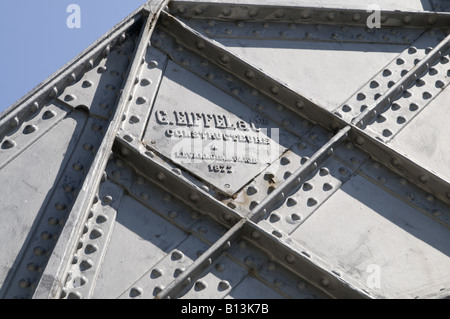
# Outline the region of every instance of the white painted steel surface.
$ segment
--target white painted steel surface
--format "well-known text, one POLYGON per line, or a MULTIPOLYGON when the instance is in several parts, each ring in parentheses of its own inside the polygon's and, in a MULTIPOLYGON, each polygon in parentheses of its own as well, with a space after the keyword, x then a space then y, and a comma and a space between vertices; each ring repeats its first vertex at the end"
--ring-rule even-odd
POLYGON ((7 186, 0 194, 0 297, 47 299, 143 299, 158 298, 187 299, 433 298, 448 298, 450 286, 450 147, 448 99, 449 51, 448 39, 449 9, 445 1, 379 1, 381 28, 368 28, 369 2, 353 1, 176 1, 157 0, 146 3, 58 72, 0 115, 0 183, 7 186))

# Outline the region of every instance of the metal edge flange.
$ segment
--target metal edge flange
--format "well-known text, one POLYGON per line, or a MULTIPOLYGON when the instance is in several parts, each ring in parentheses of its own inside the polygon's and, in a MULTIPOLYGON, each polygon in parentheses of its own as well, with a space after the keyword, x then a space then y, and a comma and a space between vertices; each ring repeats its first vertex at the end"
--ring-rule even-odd
POLYGON ((124 139, 118 136, 113 149, 116 153, 121 155, 125 160, 130 159, 129 161, 137 170, 167 191, 177 188, 176 196, 190 206, 201 212, 208 214, 215 220, 228 228, 243 217, 234 210, 218 201, 210 192, 210 189, 205 185, 201 186, 194 184, 189 177, 178 168, 173 168, 163 160, 159 160, 155 153, 148 151, 144 145, 135 139, 131 140, 124 139), (211 207, 216 208, 211 211, 211 207))
MULTIPOLYGON (((308 281, 312 285, 324 292, 332 298, 347 299, 366 299, 383 298, 373 292, 369 291, 345 275, 335 270, 318 256, 314 256, 307 250, 302 247, 287 236, 278 237, 271 234, 267 227, 265 229, 250 221, 245 224, 243 231, 243 235, 269 254, 272 254, 271 258, 275 260, 294 273, 308 281)), ((272 229, 276 232, 278 230, 272 229)))
MULTIPOLYGON (((307 23, 361 25, 365 26, 373 11, 369 9, 329 8, 315 6, 281 5, 275 1, 267 1, 263 4, 247 4, 245 5, 233 3, 211 3, 188 1, 171 1, 169 5, 170 13, 187 18, 200 18, 205 19, 265 21, 307 23)), ((434 25, 437 26, 445 26, 449 24, 450 17, 449 13, 441 12, 404 11, 396 10, 382 10, 380 20, 383 27, 392 26, 421 27, 434 25)))

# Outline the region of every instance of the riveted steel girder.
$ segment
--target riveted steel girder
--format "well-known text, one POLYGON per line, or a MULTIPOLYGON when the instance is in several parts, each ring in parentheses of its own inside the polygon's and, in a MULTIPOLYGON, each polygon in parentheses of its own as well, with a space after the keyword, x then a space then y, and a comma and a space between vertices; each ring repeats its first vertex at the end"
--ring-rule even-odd
POLYGON ((450 150, 435 142, 429 165, 423 163, 424 150, 410 151, 426 139, 406 143, 404 134, 410 130, 447 137, 442 124, 434 130, 416 123, 433 121, 434 114, 449 114, 441 109, 448 89, 448 12, 440 1, 429 2, 435 11, 381 10, 381 29, 367 29, 366 22, 372 12, 351 3, 339 7, 269 2, 171 1, 159 0, 146 3, 63 68, 0 116, 0 180, 14 189, 0 194, 2 256, 0 276, 1 298, 144 298, 443 298, 449 295, 450 176, 438 159, 450 150), (315 101, 317 92, 328 90, 306 65, 324 57, 337 58, 333 75, 345 70, 346 74, 364 73, 364 83, 337 83, 343 92, 326 91, 333 103, 315 101), (347 54, 368 62, 366 50, 381 60, 364 70, 347 66, 347 54), (286 63, 298 68, 296 77, 286 73, 286 63), (303 89, 318 87, 313 93, 303 89))

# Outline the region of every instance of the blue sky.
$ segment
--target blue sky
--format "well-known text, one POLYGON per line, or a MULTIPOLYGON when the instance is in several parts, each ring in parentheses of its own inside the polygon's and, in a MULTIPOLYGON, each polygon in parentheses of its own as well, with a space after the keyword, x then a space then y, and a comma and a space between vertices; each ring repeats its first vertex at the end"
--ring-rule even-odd
POLYGON ((0 0, 0 38, 2 43, 0 47, 0 113, 14 103, 72 59, 132 12, 146 2, 145 0, 0 0), (67 12, 67 7, 71 4, 79 5, 80 10, 81 28, 67 28, 67 18, 72 14, 67 12))

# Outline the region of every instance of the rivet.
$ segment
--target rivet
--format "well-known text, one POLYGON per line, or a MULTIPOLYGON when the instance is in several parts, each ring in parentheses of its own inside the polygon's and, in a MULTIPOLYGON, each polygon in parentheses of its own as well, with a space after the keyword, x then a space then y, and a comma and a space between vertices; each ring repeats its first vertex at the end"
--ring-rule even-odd
POLYGON ((294 263, 295 261, 295 257, 293 255, 289 254, 287 256, 286 254, 285 260, 290 264, 294 263))
POLYGON ((134 287, 130 289, 130 297, 132 297, 133 298, 138 296, 142 294, 142 289, 140 288, 136 288, 134 287))
POLYGON ((196 291, 200 291, 206 289, 208 285, 207 284, 205 281, 200 280, 196 282, 194 288, 196 291))
POLYGON ((51 90, 50 93, 50 97, 54 97, 58 95, 58 89, 55 85, 51 90))
POLYGON ((286 14, 282 11, 280 10, 275 13, 275 17, 279 19, 284 17, 285 15, 286 14))
POLYGON ((254 17, 258 14, 258 10, 256 9, 251 9, 249 12, 249 16, 252 17, 254 17))
POLYGON ((258 188, 257 188, 254 186, 249 186, 247 189, 247 195, 251 195, 249 196, 256 194, 258 192, 258 188))
POLYGON ((318 202, 315 198, 308 198, 307 202, 307 206, 311 207, 316 205, 318 202))
POLYGON ((178 13, 181 13, 182 14, 186 12, 186 6, 182 5, 179 5, 177 8, 178 13))
POLYGON ((325 167, 324 167, 320 169, 319 172, 320 176, 325 176, 329 174, 329 169, 325 167))
POLYGON ((81 271, 84 271, 90 269, 94 265, 92 260, 88 259, 86 259, 82 261, 79 266, 81 271))
POLYGON ((296 101, 295 105, 297 109, 303 109, 305 104, 304 103, 303 101, 299 100, 300 101, 296 101))
POLYGON ((176 278, 186 270, 183 268, 176 268, 173 274, 174 278, 176 278))
POLYGON ((31 284, 29 279, 21 279, 19 282, 19 286, 22 288, 28 288, 32 285, 31 284))
POLYGON ((327 287, 329 286, 329 282, 330 283, 328 278, 321 278, 320 283, 322 286, 327 287))
POLYGON ((276 213, 272 213, 269 218, 270 222, 274 223, 279 221, 281 219, 280 215, 276 213))
POLYGON ((127 38, 126 33, 122 33, 119 37, 119 44, 123 43, 124 40, 125 42, 126 36, 127 38))
POLYGON ((223 53, 220 57, 220 61, 223 63, 228 63, 230 60, 229 56, 224 54, 223 53))
POLYGON ((178 215, 179 214, 175 211, 170 210, 168 213, 168 216, 171 218, 176 218, 178 215))
POLYGON ((224 272, 226 270, 226 266, 225 265, 221 263, 217 263, 215 266, 215 269, 220 272, 224 272))
POLYGON ((90 239, 96 239, 102 236, 103 234, 102 230, 97 228, 95 228, 91 231, 90 235, 90 239))
POLYGON ((81 293, 77 291, 72 291, 74 292, 70 292, 67 297, 69 299, 80 299, 82 298, 82 294, 81 293))
POLYGON ((358 136, 356 139, 356 144, 361 145, 365 144, 363 143, 365 142, 363 137, 362 136, 358 136))
POLYGON ((88 70, 89 69, 93 69, 94 67, 94 61, 93 59, 89 59, 89 60, 86 65, 87 65, 88 70))
POLYGON ((172 195, 168 193, 165 193, 162 198, 163 198, 164 201, 168 202, 172 200, 172 195))
POLYGON ((43 117, 44 121, 45 120, 49 119, 55 116, 57 114, 53 111, 49 111, 51 110, 44 112, 43 117))
POLYGON ((10 122, 10 127, 12 127, 13 128, 18 126, 20 122, 18 118, 19 117, 14 117, 10 122))
MULTIPOLYGON (((232 217, 230 213, 224 213, 223 215, 223 219, 227 222, 231 222, 232 221, 232 217)), ((227 206, 230 207, 230 205, 227 206)), ((229 202, 228 204, 230 204, 229 202)))
POLYGON ((297 284, 297 288, 301 290, 305 289, 306 287, 306 282, 303 281, 299 281, 297 284))
POLYGON ((201 7, 197 7, 196 9, 195 7, 194 13, 197 15, 199 15, 203 13, 203 9, 201 7))
POLYGON ((92 86, 94 84, 92 83, 94 82, 87 80, 83 82, 82 85, 83 88, 88 88, 92 86))
POLYGON ((31 272, 34 272, 39 270, 39 266, 38 265, 33 263, 29 263, 28 265, 27 263, 27 270, 31 272))
POLYGON ((275 279, 274 282, 273 282, 276 287, 282 287, 284 285, 283 281, 279 279, 275 279))
POLYGON ((46 254, 46 250, 44 248, 40 247, 35 247, 33 250, 34 254, 37 256, 41 256, 46 254))
POLYGON ((392 165, 397 167, 398 166, 400 165, 400 161, 396 158, 393 158, 391 161, 391 163, 392 165))
POLYGON ((279 92, 279 88, 276 86, 272 86, 270 89, 270 91, 273 93, 271 94, 277 95, 279 92))
POLYGON ((312 18, 311 17, 311 12, 308 10, 306 10, 301 13, 301 18, 306 19, 312 18))
POLYGON ((176 250, 174 251, 173 251, 171 255, 171 259, 175 261, 176 260, 181 260, 179 259, 183 258, 183 253, 177 250, 176 250))
POLYGON ((85 143, 83 146, 84 150, 88 151, 93 150, 94 146, 93 145, 89 143, 85 143))
POLYGON ((157 181, 163 182, 165 180, 165 176, 162 172, 158 172, 160 173, 157 173, 156 178, 159 180, 157 181))
POLYGON ((245 72, 245 76, 249 79, 253 79, 255 75, 253 71, 249 70, 245 72))
POLYGON ((276 269, 277 268, 276 263, 275 263, 271 261, 270 261, 267 266, 268 269, 272 271, 276 269))
POLYGON ((150 276, 153 279, 155 279, 163 275, 163 271, 161 269, 157 268, 156 268, 152 270, 150 276))
POLYGON ((197 43, 197 47, 200 51, 201 50, 205 48, 205 43, 202 41, 198 41, 197 43))
POLYGON ((98 249, 98 247, 97 246, 92 244, 88 244, 85 248, 85 253, 87 254, 91 254, 97 251, 98 249))
POLYGON ((226 16, 229 16, 232 12, 233 11, 229 8, 225 8, 222 10, 222 14, 226 16))
POLYGON ((23 133, 26 134, 30 134, 34 132, 38 129, 37 126, 33 125, 28 125, 24 128, 23 133))
POLYGON ((302 150, 307 148, 307 146, 304 142, 300 142, 296 144, 297 147, 302 150))
POLYGON ((151 60, 150 62, 149 60, 148 67, 149 69, 150 67, 150 69, 158 67, 158 62, 155 60, 151 60))
POLYGON ((441 215, 442 213, 440 210, 436 209, 432 211, 432 214, 437 217, 441 215))
POLYGON ((2 149, 9 149, 15 146, 16 144, 17 143, 11 140, 6 139, 2 144, 2 149))
POLYGON ((353 15, 353 21, 357 22, 358 21, 361 19, 361 15, 357 13, 353 15))
POLYGON ((93 123, 91 127, 93 129, 91 130, 98 131, 102 129, 102 126, 101 125, 97 123, 93 123))
POLYGON ((79 162, 77 162, 72 165, 72 166, 74 170, 79 171, 83 169, 83 165, 79 162))
POLYGON ((241 240, 238 242, 238 246, 242 249, 245 249, 247 246, 247 242, 245 240, 241 240))
POLYGON ((218 286, 219 290, 225 290, 231 287, 230 286, 230 285, 228 281, 224 280, 223 280, 219 282, 218 286))
POLYGON ((53 206, 58 210, 62 210, 66 209, 66 204, 58 202, 53 206))
POLYGON ((46 231, 45 231, 41 233, 41 238, 45 240, 48 240, 52 238, 53 236, 52 234, 46 231))
POLYGON ((99 224, 103 223, 107 221, 107 217, 104 215, 98 215, 96 219, 96 223, 99 224))
POLYGON ((257 240, 261 237, 261 233, 259 231, 253 230, 251 233, 252 238, 257 240))
POLYGON ((140 195, 140 198, 144 200, 148 200, 150 197, 148 193, 144 192, 143 191, 140 195))
POLYGON ((48 220, 48 222, 49 224, 55 226, 53 225, 58 225, 59 223, 59 219, 58 219, 54 217, 50 217, 48 220))
POLYGON ((419 176, 419 181, 423 183, 426 183, 427 181, 427 180, 426 176, 422 175, 419 176))
POLYGON ((112 196, 108 195, 103 197, 103 202, 106 204, 111 204, 113 200, 112 196))

